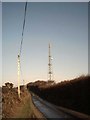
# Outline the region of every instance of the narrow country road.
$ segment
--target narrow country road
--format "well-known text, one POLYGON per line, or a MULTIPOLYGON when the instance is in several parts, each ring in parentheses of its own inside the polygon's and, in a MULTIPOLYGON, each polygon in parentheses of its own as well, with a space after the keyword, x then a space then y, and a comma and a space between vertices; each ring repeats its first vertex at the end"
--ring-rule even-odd
POLYGON ((75 120, 75 118, 70 115, 65 113, 62 111, 61 111, 55 107, 55 106, 50 103, 47 102, 43 100, 37 96, 36 95, 32 95, 32 98, 33 102, 35 105, 40 111, 41 112, 42 112, 45 117, 48 118, 57 118, 61 120, 62 118, 62 120, 66 118, 72 118, 72 120, 75 120))

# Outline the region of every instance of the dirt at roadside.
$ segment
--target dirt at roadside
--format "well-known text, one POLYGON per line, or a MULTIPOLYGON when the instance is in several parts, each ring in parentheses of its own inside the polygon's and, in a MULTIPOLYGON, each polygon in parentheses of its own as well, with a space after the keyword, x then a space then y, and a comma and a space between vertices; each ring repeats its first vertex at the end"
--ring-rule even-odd
POLYGON ((30 118, 30 119, 34 118, 34 120, 37 120, 37 118, 43 118, 43 120, 46 120, 41 112, 37 109, 33 103, 31 95, 29 91, 24 87, 23 86, 20 88, 21 92, 20 99, 18 97, 18 93, 17 88, 10 88, 3 86, 2 89, 2 118, 30 118))
MULTIPOLYGON (((12 88, 8 88, 4 86, 2 88, 2 117, 5 118, 15 118, 19 117, 19 119, 22 115, 23 110, 25 107, 27 112, 27 109, 31 110, 25 106, 27 105, 25 105, 27 101, 25 100, 28 100, 28 94, 27 90, 25 90, 23 86, 21 89, 21 96, 20 100, 18 97, 18 93, 17 88, 14 88, 10 89, 12 88)), ((32 117, 32 115, 29 110, 29 115, 31 116, 25 115, 23 116, 25 117, 32 117)))

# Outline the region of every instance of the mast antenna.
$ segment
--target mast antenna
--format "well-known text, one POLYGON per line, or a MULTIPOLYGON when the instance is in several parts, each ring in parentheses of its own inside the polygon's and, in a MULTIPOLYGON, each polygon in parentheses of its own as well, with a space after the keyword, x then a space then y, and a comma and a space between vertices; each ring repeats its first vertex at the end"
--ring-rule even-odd
POLYGON ((48 66, 48 81, 50 81, 54 79, 51 77, 53 77, 52 64, 52 59, 53 59, 51 55, 51 44, 49 42, 49 57, 48 55, 49 60, 48 63, 49 61, 48 66))

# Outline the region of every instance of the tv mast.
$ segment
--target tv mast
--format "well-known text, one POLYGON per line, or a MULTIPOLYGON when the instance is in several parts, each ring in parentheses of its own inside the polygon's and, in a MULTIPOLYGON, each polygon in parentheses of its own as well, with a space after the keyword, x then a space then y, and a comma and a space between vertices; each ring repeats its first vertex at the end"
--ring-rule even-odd
POLYGON ((51 55, 51 44, 49 42, 49 54, 48 59, 49 57, 48 69, 48 81, 54 80, 53 79, 52 77, 53 77, 52 64, 52 59, 53 59, 51 55))

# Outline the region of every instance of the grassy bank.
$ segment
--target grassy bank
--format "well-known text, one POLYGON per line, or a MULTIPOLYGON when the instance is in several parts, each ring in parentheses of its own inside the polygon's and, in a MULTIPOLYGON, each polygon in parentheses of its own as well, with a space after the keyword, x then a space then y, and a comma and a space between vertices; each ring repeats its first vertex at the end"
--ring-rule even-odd
POLYGON ((21 95, 20 99, 18 98, 17 89, 18 88, 14 88, 10 89, 4 86, 2 89, 2 98, 3 96, 2 101, 3 99, 2 104, 2 114, 3 112, 2 117, 5 118, 36 118, 40 117, 38 118, 43 118, 43 116, 34 105, 32 101, 31 95, 29 91, 26 89, 21 88, 21 95))
POLYGON ((27 97, 26 95, 24 99, 23 97, 23 100, 21 106, 17 107, 17 111, 16 114, 14 114, 13 118, 34 118, 34 114, 32 108, 32 103, 30 94, 27 92, 27 97))

